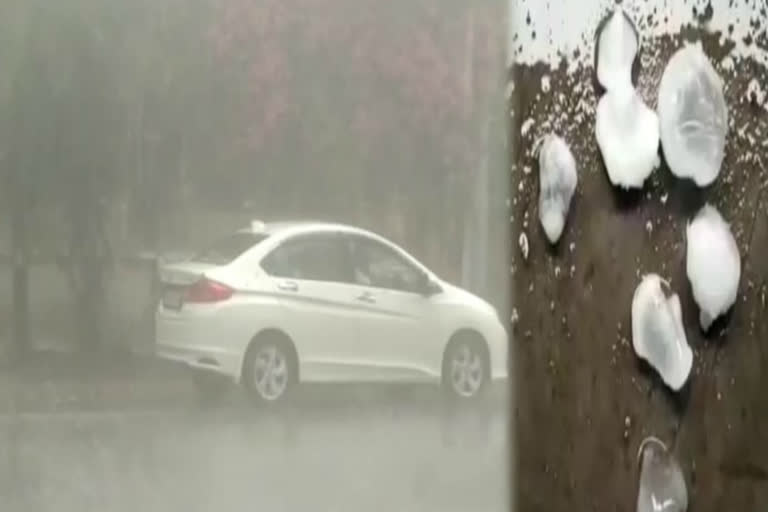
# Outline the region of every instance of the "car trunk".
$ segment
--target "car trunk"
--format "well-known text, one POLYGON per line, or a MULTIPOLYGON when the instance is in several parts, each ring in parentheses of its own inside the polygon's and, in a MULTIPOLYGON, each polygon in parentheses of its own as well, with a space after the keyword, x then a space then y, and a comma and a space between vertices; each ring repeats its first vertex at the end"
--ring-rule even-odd
POLYGON ((168 286, 183 287, 188 286, 196 282, 208 272, 218 267, 218 265, 206 263, 192 262, 186 262, 164 265, 160 270, 160 280, 163 286, 168 286))
POLYGON ((179 310, 183 307, 185 294, 191 286, 202 279, 210 271, 219 267, 213 264, 194 262, 183 262, 162 266, 159 272, 160 284, 160 300, 164 308, 168 310, 179 310))

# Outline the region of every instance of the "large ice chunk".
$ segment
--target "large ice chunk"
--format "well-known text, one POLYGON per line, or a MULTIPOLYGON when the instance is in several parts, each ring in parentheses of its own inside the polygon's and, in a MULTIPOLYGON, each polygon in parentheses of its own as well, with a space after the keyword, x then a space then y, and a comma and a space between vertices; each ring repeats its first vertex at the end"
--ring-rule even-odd
POLYGON ((723 160, 727 127, 727 109, 723 94, 722 82, 701 47, 701 43, 687 45, 675 53, 667 64, 661 80, 658 96, 658 107, 662 145, 666 160, 672 172, 679 177, 692 179, 700 187, 709 185, 717 178, 723 160))
POLYGON ((632 342, 636 354, 654 367, 668 386, 676 391, 682 387, 688 378, 692 365, 692 352, 687 342, 685 331, 683 326, 681 306, 677 293, 667 297, 662 289, 662 284, 668 285, 657 274, 647 274, 635 290, 631 308, 632 324, 632 342))
POLYGON ((608 91, 615 91, 619 89, 632 88, 631 77, 632 66, 638 49, 638 37, 635 28, 623 10, 619 8, 615 10, 599 34, 598 43, 598 51, 597 74, 599 82, 608 91))
POLYGON ((648 437, 641 442, 638 455, 641 466, 636 512, 685 512, 688 505, 688 499, 686 483, 680 466, 673 454, 669 452, 665 444, 655 437, 648 437))
POLYGON ((655 167, 658 156, 659 134, 659 125, 656 113, 645 105, 637 92, 632 88, 615 91, 609 91, 600 99, 596 112, 596 125, 595 130, 596 138, 602 154, 610 181, 616 186, 624 188, 642 188, 643 184, 655 167))
POLYGON ((539 210, 539 219, 549 241, 554 244, 559 240, 563 230, 570 205, 578 180, 575 160, 566 142, 560 137, 554 134, 549 134, 543 139, 539 152, 539 171, 540 181, 539 210))
POLYGON ((700 309, 699 321, 703 330, 708 330, 714 320, 721 315, 727 312, 736 301, 741 271, 741 264, 739 250, 729 226, 714 206, 706 204, 688 225, 686 230, 687 246, 686 272, 692 288, 694 298, 700 309))

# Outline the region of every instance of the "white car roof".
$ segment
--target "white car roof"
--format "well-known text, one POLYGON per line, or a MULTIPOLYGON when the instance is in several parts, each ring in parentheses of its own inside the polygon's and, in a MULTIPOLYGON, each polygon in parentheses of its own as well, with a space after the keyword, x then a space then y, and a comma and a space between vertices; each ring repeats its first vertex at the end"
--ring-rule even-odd
POLYGON ((239 232, 260 233, 271 235, 286 236, 291 236, 296 234, 333 231, 340 231, 361 234, 371 236, 375 238, 380 238, 380 236, 366 230, 343 224, 319 221, 282 221, 265 223, 258 221, 254 221, 250 227, 239 230, 239 232))
POLYGON ((361 235, 381 242, 391 247, 400 253, 418 267, 431 276, 437 276, 427 267, 401 247, 382 236, 367 230, 343 224, 318 221, 291 221, 269 222, 253 221, 250 227, 239 230, 241 232, 267 235, 274 241, 256 250, 260 257, 272 250, 279 241, 298 235, 327 232, 341 232, 361 235))

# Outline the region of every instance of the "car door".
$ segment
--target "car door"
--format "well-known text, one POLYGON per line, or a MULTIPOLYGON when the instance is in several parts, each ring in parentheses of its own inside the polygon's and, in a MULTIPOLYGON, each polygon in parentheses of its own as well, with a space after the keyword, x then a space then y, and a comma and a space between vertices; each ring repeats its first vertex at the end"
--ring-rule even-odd
POLYGON ((308 381, 347 381, 356 379, 355 370, 350 364, 351 353, 357 341, 355 326, 358 305, 354 300, 355 287, 351 282, 351 272, 346 247, 336 232, 296 236, 286 240, 274 249, 262 260, 261 265, 282 305, 282 314, 277 328, 283 330, 294 342, 299 358, 301 379, 308 381))
POLYGON ((439 377, 439 369, 434 362, 440 359, 442 351, 442 327, 433 298, 423 294, 424 272, 413 264, 393 246, 364 235, 348 235, 352 260, 353 276, 357 289, 356 300, 362 304, 364 309, 357 318, 359 340, 356 357, 365 368, 367 380, 375 381, 425 381, 439 377))

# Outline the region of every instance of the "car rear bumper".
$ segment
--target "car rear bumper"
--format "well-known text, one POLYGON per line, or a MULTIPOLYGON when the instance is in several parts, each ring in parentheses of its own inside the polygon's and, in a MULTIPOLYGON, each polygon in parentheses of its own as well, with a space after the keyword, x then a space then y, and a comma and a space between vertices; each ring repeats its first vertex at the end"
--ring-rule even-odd
POLYGON ((157 341, 155 351, 156 356, 163 359, 180 363, 185 365, 191 368, 215 372, 235 379, 237 375, 233 367, 236 361, 229 361, 231 355, 218 351, 201 348, 192 348, 164 343, 157 341))
POLYGON ((156 317, 155 355, 160 358, 184 364, 189 367, 218 373, 229 377, 234 380, 239 379, 241 358, 238 352, 222 343, 216 343, 217 337, 214 333, 221 332, 216 328, 215 321, 211 318, 202 318, 186 317, 159 312, 156 317))

